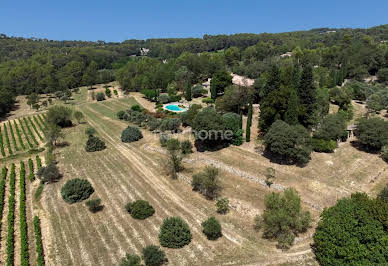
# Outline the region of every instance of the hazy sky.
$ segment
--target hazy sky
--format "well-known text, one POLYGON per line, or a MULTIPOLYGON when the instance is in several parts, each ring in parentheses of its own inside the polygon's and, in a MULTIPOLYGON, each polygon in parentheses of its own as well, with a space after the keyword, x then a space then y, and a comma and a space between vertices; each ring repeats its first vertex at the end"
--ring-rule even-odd
POLYGON ((279 1, 275 0, 257 1, 240 0, 236 1, 223 0, 195 0, 191 1, 181 0, 138 1, 128 0, 95 1, 85 0, 41 0, 0 0, 0 32, 11 36, 34 37, 62 40, 91 40, 122 41, 128 39, 141 39, 163 37, 201 37, 205 34, 216 34, 278 32, 309 29, 320 27, 359 27, 363 28, 383 24, 388 24, 388 0, 369 1, 349 0, 333 0, 317 1, 311 0, 279 1))

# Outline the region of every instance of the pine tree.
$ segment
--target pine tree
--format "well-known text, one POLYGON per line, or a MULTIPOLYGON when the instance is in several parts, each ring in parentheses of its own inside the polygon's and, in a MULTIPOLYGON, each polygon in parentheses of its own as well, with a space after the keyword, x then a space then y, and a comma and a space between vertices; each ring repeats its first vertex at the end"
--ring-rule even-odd
POLYGON ((281 82, 280 71, 279 69, 275 64, 270 70, 268 79, 263 89, 263 91, 261 95, 262 98, 264 98, 271 92, 277 90, 279 90, 281 86, 281 82))
POLYGON ((298 124, 299 106, 299 100, 297 94, 295 90, 293 90, 288 101, 287 111, 286 111, 284 119, 286 123, 290 125, 294 125, 298 124))
POLYGON ((317 91, 314 85, 313 75, 313 71, 312 66, 308 65, 304 66, 298 91, 300 103, 303 109, 301 116, 302 120, 302 124, 306 126, 311 126, 314 122, 315 113, 317 108, 316 104, 317 100, 317 91))
POLYGON ((186 99, 187 101, 191 101, 192 99, 192 94, 191 85, 189 81, 187 81, 186 88, 186 99))
POLYGON ((253 109, 252 102, 250 102, 249 107, 247 120, 246 131, 246 142, 250 142, 250 130, 252 122, 253 109))

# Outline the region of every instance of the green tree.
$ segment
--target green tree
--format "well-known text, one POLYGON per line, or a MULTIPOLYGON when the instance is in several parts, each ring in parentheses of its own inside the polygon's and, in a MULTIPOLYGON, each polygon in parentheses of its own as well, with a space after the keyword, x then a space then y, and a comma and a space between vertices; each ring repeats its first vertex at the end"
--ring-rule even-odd
POLYGON ((250 132, 252 123, 253 107, 252 100, 249 105, 247 120, 246 129, 246 142, 250 142, 250 136, 251 136, 250 132))
POLYGON ((299 99, 297 94, 293 89, 288 100, 287 109, 287 110, 284 116, 284 121, 290 125, 294 125, 298 124, 299 110, 299 99))
POLYGON ((313 250, 318 261, 322 265, 384 265, 388 260, 388 237, 387 230, 388 204, 383 201, 369 198, 366 194, 357 193, 352 194, 350 198, 345 198, 340 200, 333 206, 324 210, 321 215, 321 220, 319 223, 313 238, 314 239, 313 250))
POLYGON ((310 155, 312 151, 311 142, 311 138, 308 132, 304 127, 299 125, 291 126, 281 120, 277 120, 270 128, 264 137, 265 151, 271 155, 273 159, 279 159, 288 163, 292 163, 305 164, 310 160, 310 155))
POLYGON ((360 143, 365 147, 370 150, 375 151, 380 151, 383 146, 388 145, 388 122, 387 122, 380 118, 363 118, 358 121, 356 125, 356 129, 354 133, 360 143))
POLYGON ((186 92, 185 96, 187 101, 191 101, 192 99, 192 86, 189 81, 187 81, 186 88, 186 92))
POLYGON ((298 89, 298 93, 302 111, 301 112, 301 120, 302 124, 306 126, 310 126, 315 123, 315 119, 317 108, 317 91, 314 84, 313 73, 312 67, 309 65, 303 67, 303 69, 300 84, 298 89))
POLYGON ((137 255, 135 255, 127 253, 124 258, 122 258, 120 262, 120 266, 141 266, 141 258, 137 255))
POLYGON ((79 125, 84 116, 82 112, 78 111, 74 112, 74 117, 77 121, 77 122, 79 125))
POLYGON ((264 238, 275 239, 278 241, 278 247, 282 249, 287 249, 292 246, 295 236, 306 231, 311 222, 311 214, 307 211, 303 211, 301 205, 301 201, 299 196, 295 189, 289 188, 282 193, 273 192, 266 195, 264 200, 265 204, 265 209, 261 218, 264 238))
POLYGON ((224 93, 225 88, 232 84, 232 77, 229 73, 222 71, 215 73, 212 78, 210 83, 211 87, 211 91, 212 99, 215 100, 218 96, 219 95, 224 93))
POLYGON ((75 179, 68 180, 65 184, 61 189, 61 194, 64 201, 70 204, 82 201, 88 198, 94 191, 94 189, 88 180, 84 179, 75 178, 75 179))
POLYGON ((51 143, 52 145, 56 146, 58 139, 64 138, 64 135, 60 126, 55 125, 57 124, 48 123, 46 128, 45 129, 45 135, 47 142, 51 143))
POLYGON ((336 141, 340 139, 345 140, 346 140, 347 136, 347 125, 345 119, 342 115, 337 113, 338 114, 330 114, 323 118, 322 122, 318 124, 318 125, 315 132, 314 133, 314 138, 322 139, 327 141, 332 140, 336 141))
POLYGON ((164 264, 167 260, 166 255, 165 257, 165 252, 161 250, 158 246, 151 245, 146 247, 143 250, 143 254, 144 262, 146 266, 159 266, 164 264))
POLYGON ((220 182, 218 177, 219 171, 218 169, 212 166, 207 166, 204 171, 193 175, 192 182, 191 184, 194 191, 197 191, 204 195, 207 199, 211 200, 215 199, 218 195, 218 194, 221 189, 220 182))
POLYGON ((60 105, 56 105, 51 107, 50 107, 47 113, 47 117, 46 120, 48 124, 53 124, 62 127, 67 127, 72 125, 71 116, 72 118, 72 110, 64 106, 60 105))
POLYGON ((92 88, 93 84, 96 84, 97 78, 97 68, 98 66, 96 62, 94 61, 92 61, 88 66, 85 71, 82 78, 82 82, 86 85, 90 85, 90 88, 92 88))
POLYGON ((159 239, 161 246, 171 248, 181 248, 187 245, 191 242, 192 236, 188 224, 178 217, 170 217, 165 219, 164 219, 163 223, 160 229, 159 239))
POLYGON ((216 240, 220 237, 222 236, 222 230, 221 225, 217 219, 213 216, 211 217, 202 223, 203 231, 203 232, 207 237, 210 240, 216 240))

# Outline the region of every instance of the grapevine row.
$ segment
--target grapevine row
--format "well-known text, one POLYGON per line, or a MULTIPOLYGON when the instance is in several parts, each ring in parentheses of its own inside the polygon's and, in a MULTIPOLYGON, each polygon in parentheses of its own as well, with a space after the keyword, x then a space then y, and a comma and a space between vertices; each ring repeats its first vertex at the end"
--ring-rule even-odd
POLYGON ((42 239, 41 229, 40 224, 40 220, 38 216, 35 216, 34 219, 34 227, 36 244, 37 260, 37 265, 39 266, 43 266, 45 265, 44 254, 42 239))
POLYGON ((33 148, 33 146, 28 137, 28 135, 26 131, 24 126, 23 125, 21 120, 19 118, 19 123, 24 134, 27 142, 30 148, 33 148))
POLYGON ((34 166, 33 161, 31 158, 28 160, 29 168, 29 180, 32 181, 35 179, 34 172, 34 166))
POLYGON ((15 164, 13 163, 11 167, 11 171, 10 175, 9 186, 10 186, 9 193, 8 208, 9 206, 8 219, 8 225, 7 244, 7 263, 6 261, 7 266, 13 266, 14 264, 14 227, 15 213, 14 215, 15 209, 15 164))
POLYGON ((2 228, 1 223, 3 215, 4 203, 5 198, 5 194, 6 178, 8 170, 5 166, 4 168, 3 166, 1 174, 0 187, 0 229, 2 228))
POLYGON ((41 160, 39 156, 40 155, 36 155, 36 160, 37 170, 39 170, 41 168, 42 164, 41 160))
POLYGON ((25 182, 25 164, 21 160, 20 165, 20 203, 19 208, 20 214, 20 228, 21 248, 20 252, 21 258, 21 265, 24 266, 28 266, 29 264, 28 238, 27 220, 26 213, 26 203, 25 182))
POLYGON ((1 130, 1 126, 0 128, 0 148, 2 156, 5 157, 6 154, 5 153, 3 142, 3 136, 1 130))
POLYGON ((31 138, 36 145, 40 145, 39 144, 36 139, 31 129, 29 123, 28 125, 28 121, 25 116, 24 118, 23 116, 23 120, 25 124, 29 134, 31 138))
POLYGON ((37 129, 36 126, 32 120, 31 117, 29 117, 27 118, 31 125, 32 125, 33 129, 38 137, 39 137, 40 140, 43 141, 43 138, 37 129))
POLYGON ((33 118, 35 122, 38 126, 42 133, 43 132, 44 134, 45 131, 41 123, 38 119, 37 116, 33 116, 33 118))
POLYGON ((8 134, 8 129, 7 131, 6 123, 4 123, 3 126, 5 139, 9 154, 12 155, 13 153, 10 142, 8 134))
POLYGON ((18 147, 14 133, 14 131, 12 127, 12 125, 10 121, 8 121, 8 125, 10 130, 12 141, 14 145, 16 151, 19 151, 19 147, 18 147))
POLYGON ((21 133, 18 126, 16 122, 16 120, 14 120, 14 124, 15 128, 18 138, 20 145, 22 149, 23 150, 27 149, 26 148, 23 142, 23 140, 21 134, 21 133))

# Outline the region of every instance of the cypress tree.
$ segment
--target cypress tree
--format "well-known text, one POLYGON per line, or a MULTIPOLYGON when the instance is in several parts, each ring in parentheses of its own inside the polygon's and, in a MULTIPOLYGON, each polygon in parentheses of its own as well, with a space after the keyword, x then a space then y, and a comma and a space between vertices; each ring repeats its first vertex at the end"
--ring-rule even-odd
POLYGON ((246 142, 250 142, 250 130, 252 122, 253 109, 252 102, 252 100, 249 105, 248 115, 247 119, 246 132, 246 142))
POLYGON ((286 123, 287 123, 290 125, 294 125, 298 124, 299 106, 299 100, 295 90, 293 90, 290 95, 290 97, 288 101, 287 111, 286 111, 284 119, 286 123))
POLYGON ((271 92, 275 90, 279 90, 281 86, 281 82, 280 71, 279 69, 275 64, 270 70, 268 79, 263 89, 263 91, 261 95, 262 98, 264 98, 271 92))
POLYGON ((189 81, 187 81, 186 88, 186 99, 187 101, 191 101, 192 99, 192 94, 191 85, 189 81))
POLYGON ((216 82, 212 79, 210 84, 210 88, 211 98, 214 100, 216 100, 217 96, 216 82))
POLYGON ((312 66, 308 65, 304 66, 298 91, 300 103, 303 108, 303 111, 301 115, 302 121, 301 121, 303 125, 308 126, 312 125, 314 122, 314 115, 317 108, 316 104, 317 100, 317 91, 314 85, 313 75, 313 71, 312 66))

